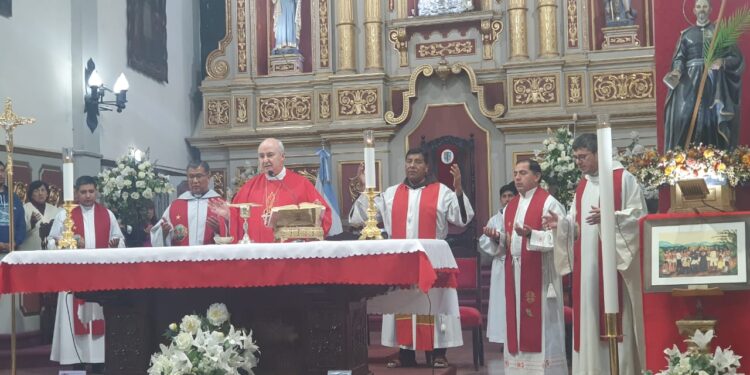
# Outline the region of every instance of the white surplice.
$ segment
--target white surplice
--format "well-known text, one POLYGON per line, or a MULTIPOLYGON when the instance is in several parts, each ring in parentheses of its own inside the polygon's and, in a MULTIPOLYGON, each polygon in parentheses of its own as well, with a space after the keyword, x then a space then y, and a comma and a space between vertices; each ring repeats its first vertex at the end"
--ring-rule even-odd
MULTIPOLYGON (((58 299, 50 360, 61 364, 90 363, 105 363, 105 335, 94 336, 90 334, 84 335, 74 335, 73 319, 76 318, 89 325, 91 330, 91 320, 103 319, 103 308, 97 303, 87 302, 76 311, 73 304, 73 295, 69 292, 62 292, 58 294, 58 299)), ((95 220, 102 220, 95 217, 94 206, 88 207, 80 206, 84 225, 84 240, 86 249, 96 249, 96 242, 95 220)), ((62 236, 65 211, 61 210, 55 218, 48 240, 49 249, 55 249, 56 243, 62 236)), ((119 248, 125 248, 124 238, 114 214, 108 210, 110 225, 109 240, 119 238, 119 248)))
MULTIPOLYGON (((518 351, 515 356, 509 353, 507 342, 504 346, 504 367, 506 375, 525 374, 564 375, 568 373, 565 354, 564 335, 563 302, 563 293, 560 276, 555 270, 553 249, 554 245, 552 231, 533 231, 527 245, 527 250, 542 252, 542 269, 538 271, 543 274, 542 287, 542 292, 545 297, 542 307, 542 351, 538 353, 524 352, 518 351)), ((521 269, 522 239, 514 230, 511 234, 510 245, 515 278, 516 312, 517 317, 521 316, 520 308, 522 295, 520 290, 521 278, 521 269)), ((515 216, 515 223, 523 225, 528 207, 537 188, 519 195, 519 202, 515 216)), ((551 194, 545 201, 542 215, 546 214, 551 211, 560 216, 565 216, 565 209, 551 194)), ((504 225, 500 225, 500 233, 499 252, 506 253, 506 234, 504 225)), ((507 205, 500 219, 501 224, 505 222, 505 215, 509 214, 507 205)), ((517 332, 520 332, 520 319, 517 319, 517 332)))
MULTIPOLYGON (((209 204, 209 199, 221 196, 211 189, 203 195, 199 197, 195 197, 190 191, 186 191, 176 199, 187 200, 187 204, 189 244, 190 246, 203 245, 206 224, 206 220, 209 204)), ((162 222, 167 221, 171 226, 170 217, 170 210, 172 206, 171 204, 165 211, 162 217, 152 228, 150 234, 152 247, 171 246, 173 229, 165 237, 161 227, 162 222)))
MULTIPOLYGON (((499 243, 495 241, 486 235, 482 235, 479 239, 479 249, 492 257, 491 278, 489 303, 487 315, 487 336, 490 342, 501 343, 505 343, 507 334, 506 319, 505 286, 505 265, 506 251, 500 251, 499 243)), ((499 231, 502 226, 502 214, 499 212, 488 220, 486 227, 493 228, 499 231)))
MULTIPOLYGON (((617 268, 624 282, 622 304, 620 308, 622 316, 623 341, 618 344, 619 352, 620 374, 640 374, 645 367, 645 347, 643 326, 641 276, 639 254, 639 233, 638 220, 647 213, 645 200, 635 176, 624 170, 622 181, 622 210, 615 212, 615 227, 617 268)), ((586 221, 592 206, 599 207, 599 177, 586 175, 587 182, 581 202, 581 226, 580 230, 581 242, 581 292, 573 291, 579 296, 581 302, 580 323, 580 351, 573 351, 572 371, 576 375, 597 375, 610 373, 608 342, 600 339, 599 316, 599 276, 598 265, 599 225, 589 225, 586 221)), ((572 272, 576 215, 576 202, 574 198, 569 215, 560 218, 555 237, 555 262, 559 273, 564 274, 572 272)), ((615 169, 622 168, 621 164, 614 162, 615 169)), ((573 336, 577 334, 577 329, 573 326, 573 336)))
MULTIPOLYGON (((458 198, 454 191, 441 183, 437 201, 436 239, 443 239, 448 235, 449 223, 463 227, 471 221, 474 215, 473 209, 466 195, 462 195, 467 220, 462 221, 458 198)), ((435 320, 434 348, 444 348, 455 347, 463 345, 460 316, 436 315, 435 320)), ((409 187, 406 221, 406 238, 414 239, 419 238, 419 210, 421 197, 424 187, 413 189, 409 187)), ((378 210, 378 221, 383 223, 387 233, 392 233, 392 225, 391 218, 396 191, 400 184, 388 188, 385 192, 375 198, 375 203, 378 210)), ((395 324, 395 316, 391 314, 384 314, 381 333, 381 345, 414 350, 415 347, 399 346, 396 339, 395 324)), ((367 197, 362 193, 352 207, 349 217, 350 224, 355 226, 364 224, 366 219, 367 197)), ((416 333, 416 314, 412 320, 412 330, 416 333)))

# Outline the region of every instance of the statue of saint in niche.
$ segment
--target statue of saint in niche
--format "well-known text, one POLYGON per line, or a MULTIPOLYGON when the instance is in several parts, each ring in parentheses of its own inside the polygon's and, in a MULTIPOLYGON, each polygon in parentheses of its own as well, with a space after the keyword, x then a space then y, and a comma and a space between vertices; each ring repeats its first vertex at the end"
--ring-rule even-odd
POLYGON ((637 14, 635 10, 631 6, 631 0, 604 0, 606 26, 611 27, 633 25, 637 14))
POLYGON ((418 10, 420 16, 431 16, 445 14, 455 14, 473 10, 473 2, 470 0, 418 0, 418 10))
POLYGON ((707 77, 690 143, 700 143, 713 145, 721 149, 733 149, 739 141, 741 80, 744 67, 744 61, 738 47, 731 48, 727 54, 721 56, 709 67, 704 67, 704 41, 713 38, 715 26, 709 19, 712 8, 709 0, 696 0, 693 11, 696 17, 696 23, 681 32, 672 60, 671 71, 662 79, 669 89, 665 105, 665 150, 670 150, 678 146, 684 148, 688 141, 688 134, 701 79, 704 69, 710 69, 707 77))
POLYGON ((301 23, 301 1, 297 0, 272 0, 273 6, 273 27, 275 39, 275 43, 272 52, 273 55, 290 54, 299 54, 299 46, 301 23))

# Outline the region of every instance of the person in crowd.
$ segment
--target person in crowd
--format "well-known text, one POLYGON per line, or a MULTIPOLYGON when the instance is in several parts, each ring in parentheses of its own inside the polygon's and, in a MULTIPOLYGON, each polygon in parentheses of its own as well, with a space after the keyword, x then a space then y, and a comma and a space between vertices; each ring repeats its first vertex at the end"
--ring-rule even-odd
POLYGON ((19 246, 19 250, 37 250, 46 248, 46 240, 50 232, 53 221, 60 210, 59 208, 47 202, 49 195, 49 186, 45 181, 37 180, 30 183, 27 190, 27 196, 28 202, 24 204, 25 218, 26 228, 27 226, 26 240, 19 246))

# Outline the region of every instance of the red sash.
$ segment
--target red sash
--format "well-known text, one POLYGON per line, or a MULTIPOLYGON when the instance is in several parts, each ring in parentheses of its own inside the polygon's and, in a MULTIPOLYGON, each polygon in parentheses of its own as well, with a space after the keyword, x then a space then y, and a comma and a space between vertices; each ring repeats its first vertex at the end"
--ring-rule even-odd
MULTIPOLYGON (((507 345, 509 353, 516 355, 519 351, 526 352, 542 352, 542 302, 544 297, 542 291, 543 276, 542 271, 542 253, 527 250, 527 237, 522 237, 521 270, 521 304, 520 329, 517 328, 516 304, 515 277, 510 245, 514 230, 515 217, 520 200, 520 196, 516 196, 510 201, 505 209, 506 254, 505 271, 506 314, 507 320, 507 345)), ((549 193, 541 188, 537 188, 532 197, 524 219, 524 224, 535 230, 541 230, 544 205, 549 193)))
MULTIPOLYGON (((96 248, 109 248, 110 223, 108 209, 102 205, 95 203, 94 206, 94 213, 95 233, 96 239, 95 244, 96 248)), ((71 214, 74 225, 72 229, 75 235, 85 238, 85 231, 81 208, 79 205, 72 210, 71 214)))
MULTIPOLYGON (((422 190, 419 205, 418 220, 419 218, 418 238, 423 239, 436 239, 437 221, 437 206, 440 189, 440 182, 435 182, 425 186, 422 190)), ((406 226, 408 210, 409 194, 409 188, 403 183, 397 187, 393 204, 391 220, 391 238, 396 239, 406 239, 406 226)))
MULTIPOLYGON (((111 225, 108 209, 102 205, 94 203, 95 243, 96 248, 108 248, 111 225)), ((79 318, 78 311, 85 302, 83 299, 74 298, 73 307, 73 315, 74 331, 75 335, 84 335, 91 334, 96 336, 105 334, 105 327, 104 320, 95 320, 91 322, 90 329, 88 324, 84 325, 79 318)), ((79 206, 72 210, 71 215, 74 225, 72 229, 75 235, 85 238, 85 231, 81 207, 79 206)))
MULTIPOLYGON (((170 221, 174 227, 181 225, 186 229, 185 236, 178 240, 174 235, 172 238, 172 246, 189 246, 189 233, 188 204, 188 200, 182 199, 177 199, 170 205, 169 217, 170 221)), ((223 199, 219 197, 213 197, 208 199, 207 218, 211 217, 217 219, 220 224, 224 220, 218 216, 215 211, 211 209, 211 205, 215 203, 219 203, 223 202, 223 199)), ((213 244, 215 240, 213 240, 215 233, 212 227, 206 222, 204 234, 203 244, 213 244)), ((225 235, 225 228, 221 225, 219 225, 220 235, 225 235)))
MULTIPOLYGON (((581 235, 574 242, 573 294, 574 327, 575 331, 574 340, 574 350, 579 352, 580 346, 580 338, 581 270, 581 235)), ((599 313, 600 336, 606 335, 606 317, 604 311, 602 264, 602 254, 601 241, 599 241, 598 251, 599 313)), ((624 169, 620 168, 613 171, 614 183, 614 210, 619 212, 622 208, 622 178, 624 169)), ((582 220, 582 198, 588 179, 582 178, 576 190, 576 218, 577 230, 580 231, 582 220)), ((622 307, 622 281, 620 273, 618 271, 618 292, 620 303, 622 307)), ((618 314, 617 320, 618 328, 618 332, 622 333, 622 314, 618 314)))

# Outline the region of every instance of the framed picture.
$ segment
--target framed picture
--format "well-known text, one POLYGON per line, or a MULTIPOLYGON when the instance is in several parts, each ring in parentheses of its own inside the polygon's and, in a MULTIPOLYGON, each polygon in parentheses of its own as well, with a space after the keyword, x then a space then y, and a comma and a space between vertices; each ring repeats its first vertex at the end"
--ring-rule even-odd
POLYGON ((0 16, 3 16, 8 18, 12 17, 12 0, 0 0, 0 16))
POLYGON ((695 286, 717 287, 725 290, 750 289, 747 273, 748 228, 750 228, 750 215, 730 215, 719 216, 681 215, 679 217, 660 220, 645 220, 643 227, 644 274, 645 290, 649 292, 669 292, 676 288, 689 288, 695 286))
POLYGON ((166 10, 166 0, 128 0, 126 4, 127 22, 127 66, 151 78, 160 83, 168 83, 168 77, 166 10))

